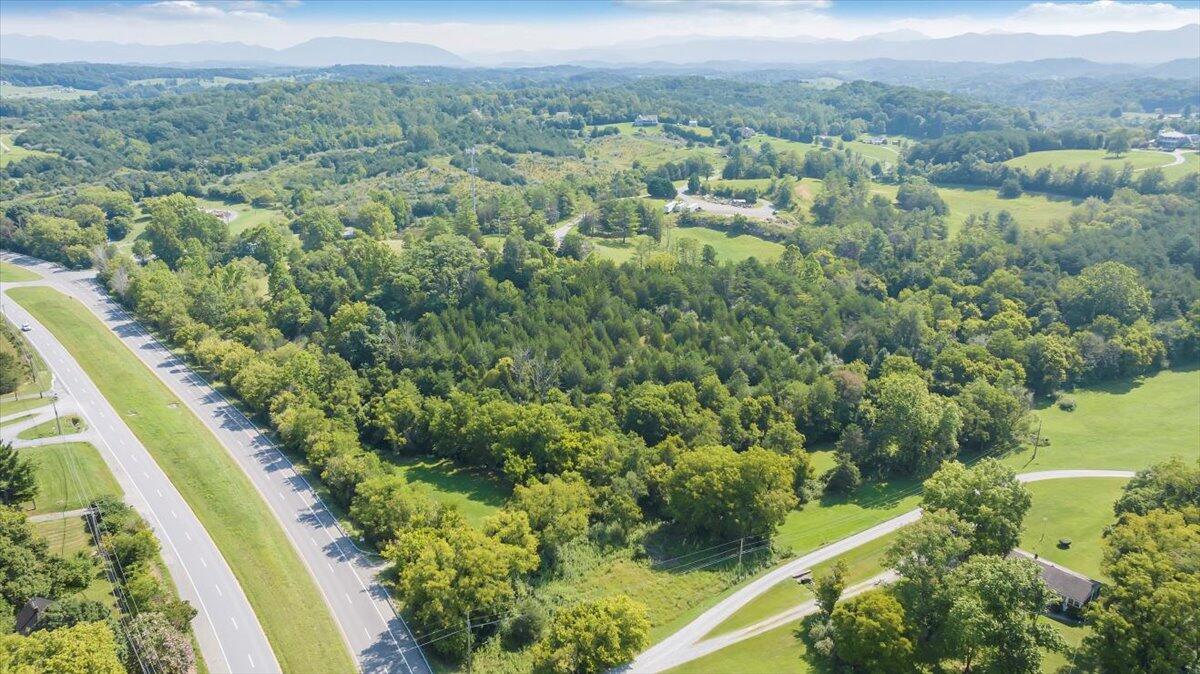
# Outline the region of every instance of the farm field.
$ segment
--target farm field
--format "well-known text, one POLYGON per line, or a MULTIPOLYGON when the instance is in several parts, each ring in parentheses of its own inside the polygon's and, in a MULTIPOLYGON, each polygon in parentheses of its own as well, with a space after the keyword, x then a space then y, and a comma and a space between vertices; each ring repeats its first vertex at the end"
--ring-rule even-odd
POLYGON ((248 479, 211 434, 117 338, 68 297, 48 288, 16 288, 8 294, 36 316, 68 349, 116 409, 123 412, 126 422, 155 458, 213 538, 241 584, 284 670, 352 671, 353 664, 317 587, 248 479))
POLYGON ((678 161, 699 154, 707 156, 714 167, 714 175, 719 175, 724 159, 719 149, 707 146, 696 146, 688 149, 686 141, 665 134, 659 129, 646 133, 640 133, 643 129, 639 128, 637 133, 613 135, 588 140, 585 144, 586 158, 597 160, 601 165, 609 167, 628 168, 637 163, 652 168, 671 161, 678 161))
POLYGON ((1094 578, 1104 580, 1100 570, 1103 529, 1116 521, 1111 507, 1121 494, 1127 480, 1120 478, 1086 478, 1029 483, 1027 487, 1033 495, 1033 504, 1026 517, 1019 547, 1043 558, 1094 578), (1071 540, 1070 548, 1060 549, 1057 543, 1063 537, 1071 540))
POLYGON ((14 134, 5 133, 7 134, 0 134, 0 168, 6 166, 10 163, 22 160, 29 157, 44 156, 51 156, 51 153, 22 147, 14 142, 14 134))
POLYGON ((20 449, 19 453, 34 463, 38 488, 38 495, 30 514, 40 514, 58 512, 86 507, 95 497, 103 495, 121 496, 122 491, 97 450, 91 444, 75 442, 40 446, 20 449))
MULTIPOLYGON (((1028 230, 1044 229, 1054 222, 1065 220, 1069 215, 1073 207, 1082 202, 1078 199, 1035 193, 1026 193, 1015 199, 1003 199, 998 196, 996 189, 989 187, 965 186, 940 186, 936 188, 949 208, 947 222, 951 236, 959 230, 969 215, 981 216, 988 211, 995 217, 1000 211, 1008 211, 1022 228, 1028 230)), ((870 190, 874 193, 883 194, 894 201, 898 187, 894 185, 875 184, 870 190)))
POLYGON ((1071 169, 1086 166, 1093 170, 1097 170, 1103 166, 1108 166, 1119 173, 1128 162, 1135 170, 1167 165, 1174 160, 1171 154, 1164 152, 1135 150, 1118 157, 1111 156, 1104 150, 1080 150, 1066 149, 1033 152, 1004 161, 1006 165, 1032 172, 1044 168, 1065 167, 1071 169))

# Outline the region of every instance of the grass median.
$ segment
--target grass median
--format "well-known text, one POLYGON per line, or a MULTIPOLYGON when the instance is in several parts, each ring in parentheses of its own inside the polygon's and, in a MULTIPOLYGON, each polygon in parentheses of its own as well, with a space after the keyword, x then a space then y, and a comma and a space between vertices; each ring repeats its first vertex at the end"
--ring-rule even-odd
POLYGON ((8 295, 32 313, 69 351, 157 461, 191 507, 228 562, 250 602, 285 672, 348 672, 356 669, 320 592, 276 520, 241 469, 198 418, 95 317, 74 300, 48 287, 13 288, 8 295))

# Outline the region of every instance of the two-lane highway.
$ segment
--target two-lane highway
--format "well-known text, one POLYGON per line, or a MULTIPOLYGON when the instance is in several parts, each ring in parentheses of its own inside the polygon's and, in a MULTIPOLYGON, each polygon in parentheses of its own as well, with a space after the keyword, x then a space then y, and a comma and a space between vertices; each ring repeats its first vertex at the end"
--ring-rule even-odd
POLYGON ((189 506, 135 435, 62 344, 11 298, 3 297, 3 312, 15 325, 29 324, 33 329, 25 334, 53 373, 56 391, 85 419, 91 437, 125 493, 125 500, 145 518, 162 544, 162 555, 180 593, 199 613, 192 626, 209 671, 227 673, 277 672, 281 670, 267 639, 234 574, 189 506))
POLYGON ((95 279, 94 272, 72 271, 25 256, 5 255, 7 261, 36 270, 46 279, 43 283, 79 300, 125 343, 215 435, 260 492, 317 583, 362 671, 425 674, 432 671, 404 621, 397 615, 377 577, 379 563, 359 551, 312 488, 270 438, 207 381, 176 356, 111 299, 95 279))

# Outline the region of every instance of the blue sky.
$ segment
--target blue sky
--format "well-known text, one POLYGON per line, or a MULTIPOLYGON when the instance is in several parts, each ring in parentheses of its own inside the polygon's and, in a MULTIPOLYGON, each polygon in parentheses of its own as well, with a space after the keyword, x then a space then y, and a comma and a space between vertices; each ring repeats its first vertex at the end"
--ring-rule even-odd
POLYGON ((664 36, 728 36, 785 38, 800 36, 846 39, 902 29, 937 37, 972 32, 994 31, 1081 34, 1115 30, 1167 29, 1200 21, 1200 2, 1127 2, 1104 0, 1027 2, 1023 1, 792 0, 663 0, 648 3, 635 0, 560 2, 541 1, 489 2, 466 0, 455 2, 369 2, 306 0, 227 0, 53 1, 5 0, 0 7, 0 32, 156 44, 202 41, 238 41, 281 48, 314 37, 333 35, 428 42, 465 54, 524 49, 570 48, 649 40, 664 36))

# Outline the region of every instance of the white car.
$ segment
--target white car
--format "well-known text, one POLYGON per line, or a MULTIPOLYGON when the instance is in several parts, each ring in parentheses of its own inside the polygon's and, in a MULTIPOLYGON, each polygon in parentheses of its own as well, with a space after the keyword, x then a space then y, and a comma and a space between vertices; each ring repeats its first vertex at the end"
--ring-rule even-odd
POLYGON ((22 324, 20 327, 21 331, 26 332, 30 332, 32 329, 30 325, 26 323, 27 324, 22 324))

